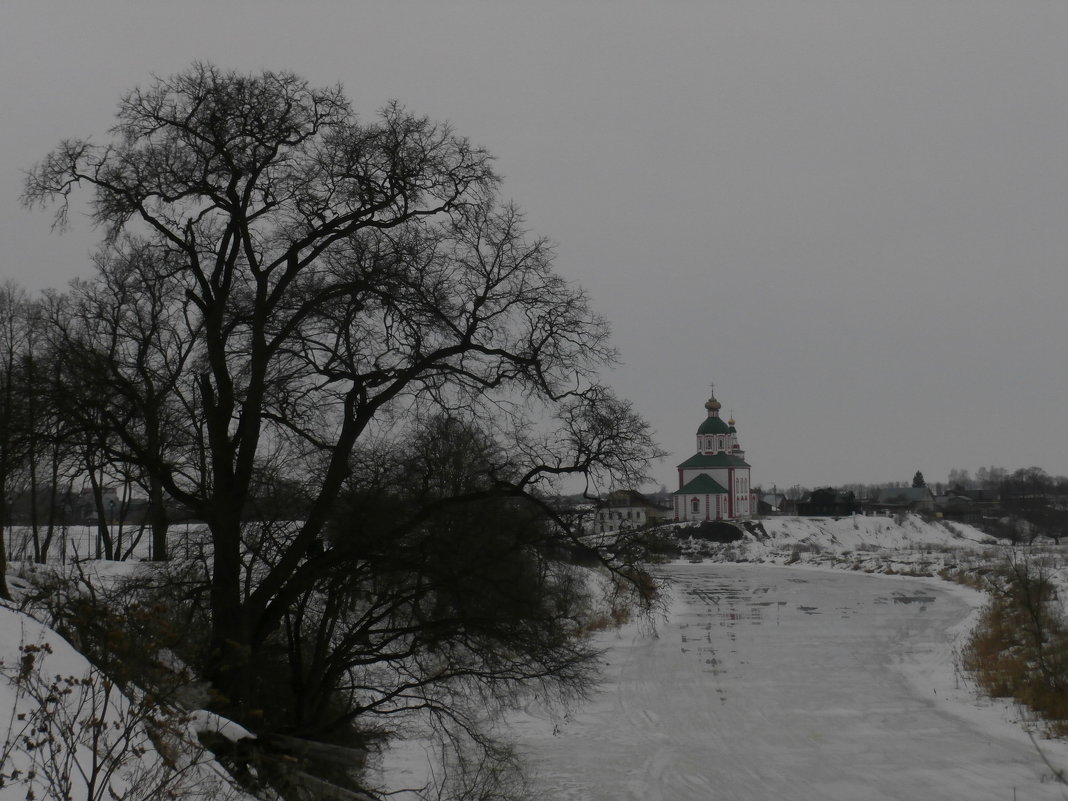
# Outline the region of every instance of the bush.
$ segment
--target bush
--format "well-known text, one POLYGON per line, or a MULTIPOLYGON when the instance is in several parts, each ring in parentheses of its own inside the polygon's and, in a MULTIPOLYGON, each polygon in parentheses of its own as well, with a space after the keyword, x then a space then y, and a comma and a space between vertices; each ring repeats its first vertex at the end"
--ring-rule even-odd
POLYGON ((651 561, 661 561, 681 557, 681 548, 679 540, 672 529, 651 529, 641 534, 640 542, 651 561))
POLYGON ((961 654, 963 667, 971 672, 984 692, 993 697, 1011 698, 1032 710, 1046 721, 1049 732, 1056 736, 1068 735, 1068 627, 1058 601, 1055 587, 1047 571, 1041 566, 1025 558, 1016 558, 986 577, 990 600, 961 654))
POLYGON ((744 538, 743 532, 735 525, 721 521, 704 521, 693 528, 686 530, 694 537, 701 540, 725 544, 736 542, 744 538))
POLYGON ((76 570, 73 574, 41 573, 34 577, 34 586, 25 596, 24 606, 71 642, 89 661, 123 689, 137 688, 169 703, 177 702, 192 708, 207 705, 206 684, 196 680, 192 669, 202 661, 207 645, 205 612, 199 604, 206 588, 206 577, 195 563, 174 563, 145 566, 139 573, 119 579, 103 580, 76 570))
POLYGON ((187 717, 167 711, 144 694, 125 695, 109 678, 93 666, 78 675, 52 673, 46 664, 54 651, 48 642, 24 642, 20 647, 17 664, 0 664, 0 676, 14 688, 14 704, 0 755, 0 787, 25 790, 25 798, 80 799, 87 801, 199 801, 233 799, 240 795, 235 787, 211 765, 207 754, 191 736, 187 717))

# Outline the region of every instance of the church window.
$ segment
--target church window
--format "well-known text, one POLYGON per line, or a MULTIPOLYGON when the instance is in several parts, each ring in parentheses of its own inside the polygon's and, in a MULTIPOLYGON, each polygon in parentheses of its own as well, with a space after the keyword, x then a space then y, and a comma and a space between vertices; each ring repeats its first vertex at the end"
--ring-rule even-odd
POLYGON ((694 513, 698 513, 700 510, 699 499, 695 497, 691 502, 691 511, 694 513))

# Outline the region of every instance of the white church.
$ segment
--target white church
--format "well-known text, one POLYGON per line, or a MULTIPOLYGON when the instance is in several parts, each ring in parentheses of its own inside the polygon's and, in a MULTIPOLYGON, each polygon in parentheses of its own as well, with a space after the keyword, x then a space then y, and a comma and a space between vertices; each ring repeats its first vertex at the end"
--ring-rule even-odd
POLYGON ((673 494, 674 506, 674 520, 680 521, 728 520, 748 517, 755 511, 750 493, 750 465, 744 460, 744 453, 740 447, 734 418, 724 421, 719 415, 721 405, 715 397, 714 392, 705 405, 707 416, 697 430, 696 438, 697 452, 678 466, 679 489, 673 494))

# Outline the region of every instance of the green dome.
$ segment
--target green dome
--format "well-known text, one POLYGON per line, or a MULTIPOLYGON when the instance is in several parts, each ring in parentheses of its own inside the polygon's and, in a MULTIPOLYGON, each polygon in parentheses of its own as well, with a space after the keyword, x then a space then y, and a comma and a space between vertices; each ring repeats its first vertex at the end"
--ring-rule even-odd
POLYGON ((731 432, 726 422, 717 416, 710 416, 702 423, 696 434, 726 434, 731 432))

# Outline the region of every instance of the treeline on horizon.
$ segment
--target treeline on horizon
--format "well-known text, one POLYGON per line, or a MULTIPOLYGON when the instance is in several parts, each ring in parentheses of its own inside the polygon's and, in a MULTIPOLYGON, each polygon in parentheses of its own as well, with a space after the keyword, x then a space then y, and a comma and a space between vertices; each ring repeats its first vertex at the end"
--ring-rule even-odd
MULTIPOLYGON (((861 499, 875 496, 880 490, 926 486, 936 495, 982 491, 988 498, 1056 497, 1068 497, 1068 476, 1049 474, 1044 468, 1033 466, 1012 470, 999 466, 992 465, 978 468, 973 475, 968 469, 955 468, 950 471, 945 481, 928 482, 919 471, 909 481, 891 481, 879 483, 843 483, 832 488, 842 492, 853 492, 856 498, 861 499)), ((795 484, 790 487, 776 490, 791 499, 799 499, 809 492, 820 487, 809 487, 799 484, 795 484)), ((756 490, 764 493, 773 492, 768 487, 756 490)))

